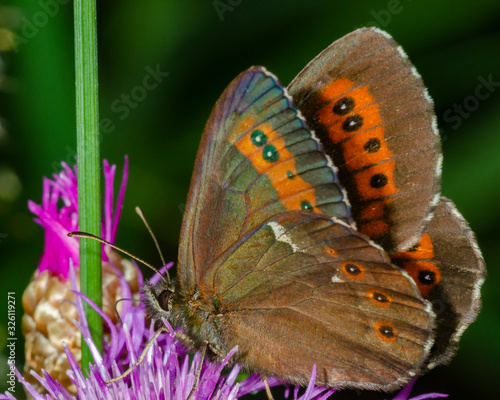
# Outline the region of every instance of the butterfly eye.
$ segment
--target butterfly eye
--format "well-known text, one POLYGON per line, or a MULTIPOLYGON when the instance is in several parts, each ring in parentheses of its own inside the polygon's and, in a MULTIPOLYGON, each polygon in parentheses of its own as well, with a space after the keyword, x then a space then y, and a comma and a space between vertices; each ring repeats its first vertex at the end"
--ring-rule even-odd
POLYGON ((170 300, 172 292, 171 291, 167 289, 162 292, 158 297, 158 303, 161 308, 166 311, 170 311, 171 307, 171 302, 170 300))

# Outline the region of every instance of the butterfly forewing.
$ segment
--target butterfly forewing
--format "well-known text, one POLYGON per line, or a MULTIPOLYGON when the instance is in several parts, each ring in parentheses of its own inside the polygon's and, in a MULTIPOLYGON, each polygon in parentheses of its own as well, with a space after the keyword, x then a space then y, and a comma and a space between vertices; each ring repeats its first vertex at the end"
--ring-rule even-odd
POLYGON ((347 197, 337 178, 334 166, 298 111, 293 107, 291 99, 275 77, 260 67, 253 67, 238 76, 229 86, 218 101, 206 126, 196 163, 184 220, 179 257, 182 287, 193 288, 197 280, 227 248, 266 219, 288 210, 308 210, 329 216, 334 216, 352 224, 347 197))
POLYGON ((373 28, 364 28, 347 35, 335 42, 308 64, 289 86, 290 93, 331 156, 339 170, 339 176, 349 195, 354 217, 360 231, 377 241, 389 252, 404 250, 417 242, 439 198, 439 188, 441 163, 440 144, 432 102, 420 77, 400 46, 386 33, 373 28))
POLYGON ((228 347, 239 345, 239 362, 252 370, 301 384, 308 382, 313 364, 318 368, 317 384, 338 387, 379 388, 387 390, 399 386, 416 373, 425 359, 433 341, 433 314, 428 303, 422 299, 416 286, 405 272, 391 265, 385 252, 347 224, 310 212, 289 212, 272 218, 256 228, 226 251, 208 271, 199 284, 216 298, 224 327, 223 335, 228 347))

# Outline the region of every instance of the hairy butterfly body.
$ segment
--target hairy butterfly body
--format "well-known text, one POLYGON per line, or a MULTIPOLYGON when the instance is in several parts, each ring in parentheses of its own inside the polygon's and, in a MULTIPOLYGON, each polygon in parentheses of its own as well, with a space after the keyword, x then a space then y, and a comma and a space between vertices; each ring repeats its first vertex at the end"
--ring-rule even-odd
MULTIPOLYGON (((290 86, 291 97, 274 76, 261 67, 253 67, 240 74, 223 93, 214 108, 205 129, 198 152, 181 233, 177 282, 144 286, 149 312, 184 330, 185 344, 200 349, 206 347, 213 360, 222 359, 236 344, 239 349, 234 360, 250 370, 297 384, 307 384, 314 364, 317 369, 317 384, 331 387, 391 390, 402 386, 425 367, 434 344, 436 317, 404 255, 428 232, 436 246, 434 263, 443 269, 448 261, 439 228, 433 226, 432 212, 439 200, 440 151, 432 104, 418 75, 397 45, 384 32, 363 28, 339 40, 312 61, 290 86)), ((476 253, 469 256, 479 266, 474 276, 480 279, 482 273, 480 256, 476 253)), ((448 331, 463 330, 468 323, 446 324, 448 331)), ((465 234, 464 248, 475 248, 473 236, 465 234)), ((477 307, 461 313, 464 319, 473 320, 477 307)), ((466 224, 457 220, 451 223, 459 234, 466 224)), ((466 288, 476 294, 478 284, 466 288)))

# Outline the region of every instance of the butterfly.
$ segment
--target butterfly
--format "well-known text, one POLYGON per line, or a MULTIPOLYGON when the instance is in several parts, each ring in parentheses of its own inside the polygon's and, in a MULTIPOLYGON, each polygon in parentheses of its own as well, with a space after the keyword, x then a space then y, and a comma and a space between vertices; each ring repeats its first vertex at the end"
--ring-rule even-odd
POLYGON ((473 234, 451 201, 440 195, 441 150, 433 104, 421 79, 403 51, 387 33, 374 28, 362 28, 345 36, 320 53, 286 88, 264 67, 251 67, 233 80, 218 100, 205 127, 197 155, 180 238, 177 280, 166 279, 143 287, 149 314, 156 319, 164 318, 183 331, 182 340, 193 349, 204 349, 212 360, 220 360, 236 345, 240 348, 233 360, 247 369, 294 384, 306 385, 316 364, 318 386, 391 391, 427 369, 450 360, 462 333, 479 312, 479 289, 485 277, 485 266, 473 234))

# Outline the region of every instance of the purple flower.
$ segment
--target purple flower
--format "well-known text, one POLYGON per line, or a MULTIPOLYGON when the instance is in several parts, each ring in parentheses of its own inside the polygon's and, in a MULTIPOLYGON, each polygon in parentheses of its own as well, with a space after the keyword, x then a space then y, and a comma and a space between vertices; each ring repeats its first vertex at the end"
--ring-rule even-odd
MULTIPOLYGON (((70 168, 66 163, 62 162, 63 171, 53 175, 53 180, 44 177, 42 205, 38 205, 32 201, 28 201, 28 208, 38 217, 34 220, 39 223, 45 230, 45 242, 44 251, 38 269, 39 273, 48 270, 66 280, 68 276, 69 259, 75 266, 79 266, 79 247, 77 238, 68 238, 67 233, 78 230, 78 199, 76 167, 70 168)), ((105 182, 104 205, 104 215, 102 227, 102 236, 106 241, 114 242, 124 199, 125 189, 128 176, 128 158, 125 157, 124 171, 115 209, 113 205, 113 188, 116 169, 115 165, 110 166, 107 160, 104 160, 104 176, 105 182)), ((103 250, 103 261, 109 261, 108 255, 103 250)))
MULTIPOLYGON (((35 220, 44 228, 45 238, 45 247, 39 266, 23 295, 23 305, 25 312, 23 319, 23 334, 25 338, 25 352, 26 358, 24 370, 25 377, 41 394, 47 391, 29 374, 33 370, 41 374, 43 369, 73 394, 76 394, 76 388, 71 382, 65 371, 71 367, 62 345, 63 340, 71 351, 75 359, 79 361, 81 357, 81 334, 71 321, 78 317, 77 310, 72 304, 76 301, 71 284, 68 280, 70 262, 75 266, 75 272, 79 282, 79 243, 77 238, 67 237, 68 232, 78 229, 78 191, 76 169, 62 163, 62 171, 54 175, 52 179, 44 179, 44 188, 41 206, 29 201, 29 208, 36 216, 35 220)), ((102 275, 103 286, 102 309, 116 324, 115 304, 118 299, 134 297, 139 298, 138 289, 143 283, 138 281, 138 267, 122 257, 106 246, 103 252, 102 275)), ((128 160, 125 159, 124 171, 117 201, 114 208, 113 194, 116 166, 111 166, 105 159, 103 167, 105 187, 103 202, 103 228, 101 235, 110 241, 114 241, 123 202, 128 172, 128 160)), ((117 308, 123 307, 121 302, 117 308)))
MULTIPOLYGON (((123 326, 112 321, 108 313, 100 309, 78 290, 77 270, 73 267, 79 264, 77 239, 67 237, 67 233, 78 229, 77 187, 75 171, 63 163, 63 171, 52 180, 44 179, 44 194, 41 207, 30 201, 29 208, 37 217, 37 222, 45 228, 45 250, 38 270, 40 274, 47 271, 69 282, 74 294, 74 301, 66 297, 62 301, 73 304, 76 309, 76 314, 72 321, 78 329, 91 350, 94 362, 83 368, 89 371, 88 377, 83 374, 76 356, 65 343, 64 350, 69 365, 65 375, 69 378, 78 399, 185 400, 192 389, 201 354, 196 353, 191 361, 186 349, 176 338, 167 321, 163 321, 170 331, 159 336, 148 351, 144 359, 126 378, 111 384, 105 382, 120 375, 131 365, 135 364, 149 341, 155 334, 154 327, 145 314, 144 303, 122 302, 121 314, 123 326), (109 333, 104 343, 102 355, 98 351, 92 340, 83 309, 84 300, 101 315, 109 333)), ((252 392, 265 389, 259 374, 253 374, 241 381, 236 380, 241 368, 237 365, 232 367, 227 374, 222 372, 238 348, 234 348, 220 364, 214 364, 205 359, 203 363, 198 387, 192 400, 235 399, 252 392)), ((115 211, 113 213, 113 185, 115 168, 104 161, 105 187, 103 237, 110 242, 114 241, 124 196, 128 165, 126 160, 122 182, 115 211)), ((38 388, 16 371, 19 380, 30 395, 36 400, 56 399, 61 400, 74 398, 62 383, 42 369, 40 373, 30 370, 38 388), (47 394, 39 394, 40 386, 47 394)), ((293 392, 294 400, 326 399, 334 393, 335 389, 314 386, 316 371, 314 367, 308 387, 287 389, 286 396, 293 392)), ((123 297, 129 297, 133 291, 124 273, 118 273, 119 285, 123 297)), ((393 400, 407 400, 414 382, 413 380, 393 400)), ((431 392, 411 400, 420 400, 447 396, 431 392)), ((103 252, 104 262, 116 262, 116 255, 103 252)), ((141 287, 143 282, 142 274, 137 268, 137 282, 141 287)), ((270 378, 268 383, 272 386, 281 384, 276 378, 270 378)), ((10 392, 6 392, 0 399, 15 399, 10 392)), ((157 274, 150 281, 154 284, 161 278, 157 274)), ((171 263, 161 269, 160 273, 171 267, 171 263)))

